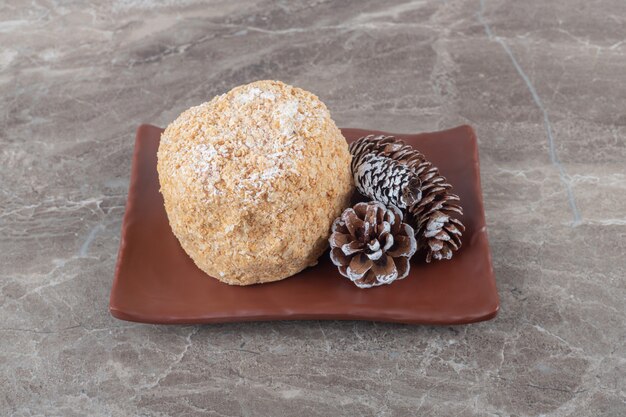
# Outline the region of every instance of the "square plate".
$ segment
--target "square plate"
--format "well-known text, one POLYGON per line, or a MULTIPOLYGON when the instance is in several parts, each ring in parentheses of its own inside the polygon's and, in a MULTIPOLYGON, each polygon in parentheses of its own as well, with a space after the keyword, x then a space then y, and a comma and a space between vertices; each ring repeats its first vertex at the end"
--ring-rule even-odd
MULTIPOLYGON (((133 158, 129 193, 123 222, 119 254, 110 301, 110 313, 118 319, 149 323, 209 323, 266 320, 294 320, 298 319, 359 320, 430 324, 460 324, 492 319, 497 313, 499 306, 486 230, 479 174, 479 166, 476 136, 471 127, 463 126, 440 132, 411 135, 395 135, 421 151, 444 173, 461 199, 465 214, 461 219, 466 227, 462 247, 451 260, 425 264, 423 253, 418 252, 412 261, 409 277, 391 284, 369 289, 360 289, 341 276, 325 253, 318 264, 282 281, 243 287, 226 285, 208 276, 196 267, 180 246, 169 225, 159 188, 156 156, 162 129, 146 124, 138 128, 133 158)), ((378 132, 355 129, 341 129, 349 142, 368 134, 378 132)))

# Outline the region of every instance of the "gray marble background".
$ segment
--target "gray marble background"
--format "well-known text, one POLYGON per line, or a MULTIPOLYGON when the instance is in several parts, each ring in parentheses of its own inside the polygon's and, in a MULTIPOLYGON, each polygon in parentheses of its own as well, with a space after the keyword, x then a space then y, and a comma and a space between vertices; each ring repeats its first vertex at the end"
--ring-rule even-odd
POLYGON ((0 2, 0 415, 84 416, 88 415, 333 416, 626 416, 625 300, 626 294, 626 3, 622 0, 583 0, 317 1, 184 1, 118 0, 89 5, 81 1, 13 0, 0 2), (403 132, 431 131, 468 123, 478 130, 486 213, 502 307, 499 316, 491 322, 457 327, 404 326, 361 322, 287 322, 192 326, 151 326, 113 320, 107 310, 127 189, 135 127, 144 122, 164 126, 183 110, 247 81, 275 78, 314 91, 325 101, 339 125, 403 132))

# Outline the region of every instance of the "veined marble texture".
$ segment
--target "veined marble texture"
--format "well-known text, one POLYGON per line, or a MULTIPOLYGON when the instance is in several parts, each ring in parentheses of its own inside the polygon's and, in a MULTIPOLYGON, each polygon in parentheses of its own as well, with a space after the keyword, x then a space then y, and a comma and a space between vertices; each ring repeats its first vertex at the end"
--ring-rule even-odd
POLYGON ((314 1, 183 1, 119 0, 98 2, 33 0, 3 0, 0 11, 0 415, 19 416, 417 416, 626 416, 626 3, 622 0, 582 0, 314 1), (401 132, 432 131, 470 123, 478 133, 487 221, 501 303, 500 315, 491 322, 455 327, 408 326, 365 322, 277 322, 192 326, 153 326, 118 321, 109 315, 108 305, 127 190, 135 129, 141 122, 164 126, 183 110, 250 80, 279 79, 317 93, 327 104, 338 125, 401 132))

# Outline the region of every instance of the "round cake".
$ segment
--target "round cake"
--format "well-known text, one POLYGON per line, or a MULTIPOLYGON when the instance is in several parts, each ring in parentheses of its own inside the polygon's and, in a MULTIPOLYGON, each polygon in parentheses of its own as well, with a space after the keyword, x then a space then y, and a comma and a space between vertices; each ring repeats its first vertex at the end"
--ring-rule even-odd
POLYGON ((353 188, 350 166, 351 158, 346 141, 332 119, 326 106, 312 93, 275 81, 259 81, 238 87, 203 104, 186 110, 163 131, 158 152, 158 174, 165 207, 171 227, 183 248, 199 268, 211 276, 229 284, 244 285, 274 281, 286 278, 315 263, 326 248, 332 222, 349 204, 353 188))

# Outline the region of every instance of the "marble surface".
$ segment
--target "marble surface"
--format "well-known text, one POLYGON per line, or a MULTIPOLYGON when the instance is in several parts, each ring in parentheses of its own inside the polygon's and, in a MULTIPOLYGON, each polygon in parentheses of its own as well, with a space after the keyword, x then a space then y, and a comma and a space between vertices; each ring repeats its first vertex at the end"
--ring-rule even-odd
POLYGON ((180 1, 118 0, 90 5, 80 1, 7 0, 0 5, 0 416, 172 415, 251 416, 411 416, 626 416, 626 313, 626 30, 626 3, 622 0, 571 0, 328 1, 180 1), (487 221, 502 305, 500 315, 491 322, 457 327, 404 326, 365 322, 284 322, 172 327, 135 324, 112 319, 107 310, 127 189, 135 128, 142 122, 164 126, 183 110, 247 81, 277 78, 313 91, 326 102, 339 125, 403 132, 431 131, 468 123, 478 131, 487 221))

